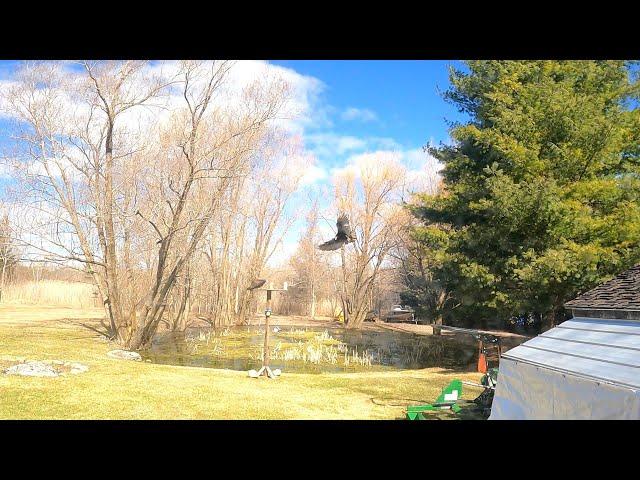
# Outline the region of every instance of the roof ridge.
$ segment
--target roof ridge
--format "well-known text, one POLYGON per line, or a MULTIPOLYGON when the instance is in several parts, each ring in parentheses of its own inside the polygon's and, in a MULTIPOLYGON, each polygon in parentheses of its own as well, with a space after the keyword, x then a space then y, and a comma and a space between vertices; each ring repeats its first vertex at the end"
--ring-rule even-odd
POLYGON ((615 309, 619 310, 632 309, 636 310, 640 308, 640 262, 605 282, 588 291, 584 292, 572 300, 565 303, 564 306, 568 308, 601 309, 615 309))

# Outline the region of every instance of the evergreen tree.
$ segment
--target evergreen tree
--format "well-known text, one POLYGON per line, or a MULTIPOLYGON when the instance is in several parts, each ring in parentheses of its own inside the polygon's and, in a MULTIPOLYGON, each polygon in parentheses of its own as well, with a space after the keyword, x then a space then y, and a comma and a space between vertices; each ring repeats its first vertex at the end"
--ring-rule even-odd
POLYGON ((432 238, 434 229, 447 237, 440 240, 439 260, 434 275, 454 297, 444 317, 480 326, 497 326, 514 315, 535 313, 544 315, 546 326, 552 326, 564 314, 563 303, 640 260, 640 111, 638 104, 640 89, 634 63, 620 61, 467 61, 468 71, 452 70, 449 75, 452 86, 444 96, 470 117, 466 123, 454 125, 450 133, 454 143, 430 150, 443 164, 444 193, 437 196, 420 195, 412 209, 423 224, 416 229, 416 237, 432 238))

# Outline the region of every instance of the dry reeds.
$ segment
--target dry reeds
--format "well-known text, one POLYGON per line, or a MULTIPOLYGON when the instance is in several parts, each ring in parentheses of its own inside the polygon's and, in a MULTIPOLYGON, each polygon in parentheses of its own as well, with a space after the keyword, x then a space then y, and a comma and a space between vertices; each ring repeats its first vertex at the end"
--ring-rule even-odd
POLYGON ((21 304, 48 306, 60 306, 82 308, 88 308, 97 306, 94 294, 94 286, 88 283, 76 282, 71 282, 56 280, 43 280, 39 281, 30 281, 17 284, 6 285, 3 292, 3 302, 21 304))

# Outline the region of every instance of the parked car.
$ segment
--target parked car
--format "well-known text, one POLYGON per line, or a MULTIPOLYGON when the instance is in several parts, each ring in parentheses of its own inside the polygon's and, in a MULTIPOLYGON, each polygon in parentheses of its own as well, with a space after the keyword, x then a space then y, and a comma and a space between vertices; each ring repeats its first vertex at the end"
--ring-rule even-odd
POLYGON ((415 318, 414 310, 407 306, 397 305, 393 305, 390 310, 384 313, 381 317, 383 321, 388 322, 403 322, 407 321, 414 322, 415 318))

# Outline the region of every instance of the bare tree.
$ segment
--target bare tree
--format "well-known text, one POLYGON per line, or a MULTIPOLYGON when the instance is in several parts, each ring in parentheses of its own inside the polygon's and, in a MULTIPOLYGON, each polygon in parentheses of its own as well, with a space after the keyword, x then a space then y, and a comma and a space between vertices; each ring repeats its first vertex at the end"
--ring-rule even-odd
POLYGON ((287 86, 279 79, 261 79, 237 92, 230 104, 224 104, 224 84, 232 62, 188 62, 177 62, 171 75, 154 74, 148 62, 81 62, 75 71, 54 62, 26 64, 17 76, 15 85, 4 94, 4 108, 20 122, 16 129, 19 151, 14 165, 20 173, 32 208, 40 209, 44 219, 39 225, 48 230, 46 239, 30 246, 56 259, 88 265, 108 313, 108 334, 132 350, 148 345, 163 318, 169 296, 188 266, 234 179, 247 175, 269 129, 269 122, 276 117, 286 98, 287 86))
MULTIPOLYGON (((419 233, 418 229, 419 223, 411 211, 415 202, 415 197, 422 195, 436 195, 442 192, 444 187, 439 173, 440 165, 435 158, 430 155, 428 146, 423 148, 424 155, 416 171, 421 173, 420 178, 415 182, 407 193, 409 198, 404 198, 406 219, 402 227, 398 229, 398 247, 391 252, 392 262, 397 278, 401 285, 402 297, 407 303, 415 308, 416 316, 432 322, 437 325, 442 325, 445 304, 451 300, 451 294, 435 279, 433 271, 440 265, 441 259, 437 251, 446 237, 442 235, 425 235, 425 232, 419 233)), ((440 334, 440 329, 434 329, 434 334, 440 334)))
POLYGON ((0 218, 0 301, 2 301, 4 288, 8 278, 12 275, 19 261, 19 255, 17 251, 15 238, 10 224, 8 214, 0 210, 1 217, 0 218))
MULTIPOLYGON (((318 250, 317 246, 321 241, 319 226, 320 216, 317 198, 312 200, 306 218, 306 227, 299 241, 298 248, 289 260, 295 274, 294 286, 290 290, 290 295, 295 296, 295 303, 301 307, 297 310, 297 314, 309 315, 314 319, 318 313, 320 304, 323 299, 328 304, 334 296, 333 281, 334 272, 331 265, 328 261, 328 257, 318 250)), ((335 313, 333 309, 324 308, 322 313, 331 315, 335 313)))
POLYGON ((341 248, 341 300, 346 327, 359 328, 371 306, 372 293, 377 277, 390 251, 398 246, 397 230, 405 221, 402 208, 398 203, 404 186, 405 171, 395 155, 383 152, 362 156, 356 164, 349 167, 335 177, 336 204, 337 210, 348 214, 357 237, 354 243, 341 248))
POLYGON ((302 173, 301 169, 295 164, 300 146, 297 142, 276 136, 269 138, 269 148, 265 149, 260 160, 247 178, 239 179, 228 192, 224 208, 218 221, 213 224, 206 238, 204 254, 210 269, 208 321, 216 326, 246 321, 251 313, 255 298, 255 293, 247 289, 253 280, 261 275, 267 263, 281 243, 294 218, 287 210, 291 197, 297 190, 302 173))

